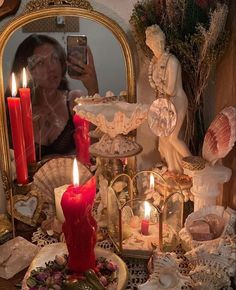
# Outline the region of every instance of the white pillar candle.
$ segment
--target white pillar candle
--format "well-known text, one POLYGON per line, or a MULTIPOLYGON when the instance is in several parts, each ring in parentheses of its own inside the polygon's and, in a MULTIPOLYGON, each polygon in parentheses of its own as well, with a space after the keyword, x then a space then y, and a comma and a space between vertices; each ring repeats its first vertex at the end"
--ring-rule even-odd
POLYGON ((63 185, 57 188, 54 188, 55 205, 56 209, 56 213, 57 219, 63 223, 65 220, 61 205, 61 200, 64 193, 69 185, 70 184, 66 184, 64 185, 63 185))

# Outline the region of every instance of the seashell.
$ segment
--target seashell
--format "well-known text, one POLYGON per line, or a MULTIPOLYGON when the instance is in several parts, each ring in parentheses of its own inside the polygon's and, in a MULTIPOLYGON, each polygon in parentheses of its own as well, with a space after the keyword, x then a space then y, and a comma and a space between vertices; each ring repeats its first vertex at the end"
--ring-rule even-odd
POLYGON ((141 223, 140 218, 137 216, 133 216, 132 218, 131 216, 130 222, 130 226, 133 228, 139 228, 141 223))
POLYGON ((120 134, 127 134, 131 131, 135 129, 144 122, 147 118, 148 110, 148 106, 136 103, 127 103, 122 101, 120 102, 116 102, 99 104, 89 105, 78 105, 74 107, 74 111, 82 117, 86 119, 94 124, 107 134, 112 138, 120 134))
MULTIPOLYGON (((72 174, 73 166, 73 158, 69 157, 58 157, 49 160, 42 166, 39 169, 34 175, 34 184, 38 190, 42 193, 42 197, 44 201, 50 204, 55 204, 54 197, 54 189, 61 186, 65 184, 71 184, 73 181, 73 172, 72 174)), ((89 170, 83 164, 78 161, 79 174, 80 178, 80 183, 82 184, 86 181, 92 176, 89 170)))
POLYGON ((129 223, 132 217, 134 217, 133 211, 131 207, 129 206, 124 206, 122 210, 122 221, 125 223, 129 223))
POLYGON ((177 121, 177 115, 176 110, 174 105, 170 100, 169 98, 159 98, 153 102, 150 107, 150 109, 148 115, 148 122, 149 126, 153 133, 157 136, 168 136, 172 133, 175 128, 177 121))
POLYGON ((42 230, 48 234, 50 236, 54 235, 61 234, 62 230, 62 223, 56 218, 54 216, 43 221, 41 225, 42 230))
POLYGON ((153 272, 150 276, 149 280, 143 284, 138 286, 138 290, 153 290, 160 289, 179 290, 184 289, 181 287, 185 287, 185 289, 190 289, 189 285, 190 287, 192 282, 190 278, 181 274, 179 268, 177 259, 175 253, 163 253, 155 251, 152 259, 153 263, 153 272))
POLYGON ((127 182, 122 181, 118 181, 116 182, 112 185, 112 186, 116 193, 117 191, 117 193, 120 192, 127 187, 127 182))
POLYGON ((183 248, 188 251, 203 244, 216 245, 220 243, 221 239, 228 234, 235 234, 234 224, 236 217, 236 212, 229 208, 224 209, 224 206, 206 206, 197 211, 192 213, 187 217, 185 222, 184 227, 179 233, 183 248), (197 232, 198 228, 198 225, 203 225, 203 227, 199 229, 199 232, 197 232), (198 237, 198 240, 193 238, 198 237), (194 229, 193 225, 197 227, 194 229), (208 225, 206 227, 204 223, 208 225), (207 227, 210 229, 207 231, 207 227), (211 239, 206 237, 210 237, 211 235, 211 239))
POLYGON ((193 281, 194 289, 203 290, 207 290, 205 289, 212 290, 218 290, 223 288, 224 287, 228 287, 232 284, 231 283, 230 279, 226 272, 222 269, 218 269, 214 267, 212 267, 208 265, 197 265, 194 270, 189 273, 190 276, 193 281))
POLYGON ((101 138, 99 142, 96 143, 91 145, 89 149, 90 153, 96 156, 98 155, 98 156, 110 158, 117 157, 125 157, 138 154, 138 153, 142 151, 142 147, 134 141, 129 139, 129 138, 122 135, 118 135, 113 140, 108 134, 104 134, 101 138))
POLYGON ((210 268, 218 273, 222 270, 226 272, 228 276, 234 276, 236 272, 235 266, 236 260, 235 251, 236 253, 236 236, 232 237, 226 236, 222 238, 218 244, 214 244, 206 243, 201 245, 186 253, 185 256, 189 262, 194 268, 198 266, 204 265, 210 268))
POLYGON ((225 157, 229 152, 232 148, 235 142, 236 138, 236 108, 231 106, 225 108, 218 114, 209 127, 206 133, 203 144, 202 153, 203 158, 209 162, 214 165, 218 160, 225 157))

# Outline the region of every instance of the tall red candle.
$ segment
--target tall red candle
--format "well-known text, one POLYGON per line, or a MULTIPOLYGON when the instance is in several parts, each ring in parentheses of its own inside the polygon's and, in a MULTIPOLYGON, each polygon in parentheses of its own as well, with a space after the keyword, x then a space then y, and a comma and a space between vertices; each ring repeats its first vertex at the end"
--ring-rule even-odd
POLYGON ((68 263, 70 270, 81 274, 85 272, 86 270, 95 268, 95 254, 94 250, 96 242, 96 231, 97 227, 96 222, 92 215, 92 211, 96 190, 96 184, 95 177, 92 177, 85 185, 78 185, 70 185, 64 193, 62 197, 61 204, 65 218, 65 221, 62 228, 64 233, 69 254, 68 263))
POLYGON ((20 99, 16 97, 16 86, 15 77, 13 73, 12 76, 12 97, 8 97, 7 100, 9 112, 11 128, 12 139, 14 151, 15 164, 16 168, 16 172, 17 180, 18 184, 26 184, 28 181, 28 173, 26 157, 25 150, 24 135, 23 130, 22 115, 21 108, 20 99))
POLYGON ((27 84, 25 68, 23 70, 23 88, 20 88, 19 90, 21 102, 22 116, 22 118, 24 133, 25 146, 27 163, 29 164, 32 163, 36 162, 35 144, 34 139, 34 135, 32 117, 32 110, 30 93, 30 89, 28 87, 27 89, 27 84))
POLYGON ((73 118, 74 126, 75 128, 74 139, 76 147, 76 154, 78 159, 84 164, 89 165, 90 163, 90 157, 89 148, 90 144, 89 127, 89 122, 78 115, 75 115, 73 118))

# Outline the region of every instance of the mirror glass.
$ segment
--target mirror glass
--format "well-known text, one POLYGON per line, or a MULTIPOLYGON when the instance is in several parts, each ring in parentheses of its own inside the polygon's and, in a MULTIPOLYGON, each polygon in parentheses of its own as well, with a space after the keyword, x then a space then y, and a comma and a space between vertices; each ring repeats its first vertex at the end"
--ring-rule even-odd
MULTIPOLYGON (((18 181, 18 174, 15 174, 14 167, 18 167, 18 172, 22 173, 21 167, 14 164, 23 164, 20 158, 13 158, 14 154, 9 148, 13 148, 12 144, 8 111, 8 105, 17 103, 17 109, 20 103, 19 98, 15 99, 13 98, 5 99, 11 95, 10 90, 6 93, 7 89, 11 88, 11 72, 15 54, 20 44, 32 34, 37 34, 49 36, 57 40, 62 48, 66 53, 67 47, 67 36, 86 35, 88 46, 92 52, 100 96, 104 96, 107 91, 112 91, 116 97, 122 92, 128 102, 132 103, 136 103, 136 91, 134 65, 132 53, 125 33, 117 23, 105 15, 93 9, 88 1, 82 1, 76 4, 70 3, 70 5, 62 4, 61 1, 52 1, 48 4, 44 1, 39 0, 37 1, 29 1, 25 9, 21 15, 9 20, 0 34, 0 115, 1 119, 0 134, 0 167, 4 188, 4 192, 0 189, 0 201, 6 199, 1 195, 5 193, 8 200, 7 205, 7 211, 11 213, 13 233, 14 231, 13 190, 16 197, 16 192, 26 196, 31 183, 28 183, 28 176, 32 176, 36 168, 32 168, 31 173, 23 174, 24 182, 18 181), (68 24, 67 18, 70 19, 68 24)), ((81 80, 73 80, 66 71, 65 76, 68 82, 68 88, 64 90, 62 96, 68 96, 73 90, 80 90, 82 94, 87 95, 87 89, 82 84, 81 80)), ((72 119, 68 114, 69 110, 66 111, 67 120, 63 119, 63 110, 52 108, 61 122, 60 118, 67 122, 69 119, 74 123, 72 129, 73 135, 75 132, 75 117, 71 115, 72 119)), ((62 69, 62 61, 58 62, 58 58, 54 58, 55 54, 45 54, 52 58, 44 58, 48 68, 53 62, 61 65, 62 69)), ((127 166, 131 172, 135 172, 135 159, 132 157, 127 160, 127 166)), ((23 142, 23 138, 16 138, 19 134, 17 129, 20 122, 15 117, 15 133, 13 137, 23 142)), ((32 70, 36 67, 32 66, 30 71, 28 66, 27 75, 30 75, 28 80, 34 80, 32 70)), ((50 111, 49 106, 41 107, 42 112, 50 111)), ((49 121, 51 128, 55 128, 57 119, 54 119, 54 123, 49 121)), ((17 83, 17 88, 22 87, 22 77, 17 83)), ((33 91, 36 86, 32 86, 31 96, 38 97, 33 91)), ((14 105, 13 109, 18 112, 18 116, 22 116, 20 110, 16 110, 14 105)), ((30 45, 28 45, 27 50, 36 50, 30 45)), ((29 167, 35 165, 33 161, 28 163, 29 167)), ((49 105, 54 106, 54 98, 49 105)), ((37 143, 35 139, 31 148, 37 143)), ((24 173, 28 169, 26 163, 24 173)), ((24 151, 24 144, 20 147, 24 151)), ((16 65, 13 71, 17 68, 18 61, 16 65)), ((33 97, 31 98, 33 108, 33 97)), ((20 69, 17 74, 21 74, 20 69)), ((60 74, 60 79, 64 75, 60 74)), ((56 85, 56 94, 58 89, 56 85)), ((19 154, 19 157, 25 154, 19 154)), ((44 94, 44 97, 49 94, 44 94)))
MULTIPOLYGON (((121 46, 119 42, 111 31, 104 26, 95 21, 79 17, 67 18, 62 16, 58 17, 52 17, 46 19, 48 23, 55 23, 55 31, 59 27, 58 31, 54 32, 44 30, 53 30, 53 27, 40 27, 43 22, 45 22, 45 19, 38 21, 40 22, 34 21, 16 30, 9 39, 5 47, 3 55, 3 66, 4 86, 6 87, 8 83, 13 60, 17 48, 20 43, 32 33, 41 34, 45 34, 54 38, 59 41, 59 42, 66 51, 67 45, 67 35, 85 35, 87 38, 87 43, 91 50, 93 55, 98 82, 100 95, 104 96, 107 91, 112 91, 115 95, 119 95, 120 92, 127 89, 126 79, 125 62, 121 46), (76 30, 76 32, 67 30, 76 30), (65 24, 59 24, 64 22, 65 20, 65 24)), ((74 80, 67 76, 69 83, 69 88, 72 90, 77 89, 81 89, 86 96, 87 91, 81 82, 74 80)))
MULTIPOLYGON (((5 26, 0 35, 0 113, 2 126, 0 126, 0 155, 2 156, 0 164, 6 190, 10 192, 13 185, 12 180, 13 180, 12 167, 13 164, 9 148, 11 143, 9 131, 10 125, 7 120, 8 105, 6 101, 6 97, 11 95, 11 92, 5 93, 11 82, 10 72, 11 72, 15 53, 20 43, 26 39, 30 34, 41 34, 49 36, 59 41, 64 50, 67 45, 67 36, 72 35, 85 35, 88 41, 88 45, 91 50, 93 56, 100 95, 104 96, 107 91, 112 91, 116 97, 122 92, 127 92, 125 99, 129 102, 136 103, 136 91, 134 65, 132 53, 125 33, 117 23, 105 15, 93 9, 87 1, 83 1, 78 4, 74 4, 66 5, 61 3, 45 5, 44 1, 41 2, 29 1, 25 10, 22 14, 10 20, 5 26), (64 18, 74 18, 67 23, 64 18)), ((87 96, 87 91, 80 80, 74 80, 66 74, 69 86, 68 91, 80 89, 87 96)), ((59 110, 53 110, 58 113, 57 117, 61 118, 64 113, 59 110)), ((135 163, 133 159, 127 163, 130 163, 130 168, 135 168, 135 163)), ((51 127, 55 127, 55 122, 51 122, 51 127)), ((28 45, 27 49, 31 49, 32 45, 28 45)), ((22 86, 20 81, 18 87, 22 86)), ((66 112, 68 119, 68 110, 66 112)), ((30 73, 32 81, 32 73, 30 73)))
MULTIPOLYGON (((95 21, 81 17, 72 17, 60 15, 37 20, 26 24, 14 31, 7 43, 3 52, 3 64, 4 92, 7 87, 11 88, 11 75, 13 62, 15 55, 17 49, 22 42, 32 34, 42 35, 46 35, 57 40, 67 54, 68 48, 68 36, 73 36, 84 35, 87 39, 87 44, 91 51, 97 76, 98 88, 98 93, 104 97, 107 91, 112 91, 115 96, 119 96, 120 92, 127 91, 125 58, 124 57, 121 45, 118 40, 110 30, 103 25, 95 21)), ((47 96, 45 97, 45 101, 37 100, 32 100, 32 104, 34 123, 35 142, 38 144, 36 151, 39 160, 46 155, 57 154, 67 154, 74 153, 75 146, 71 147, 67 150, 57 150, 54 145, 52 150, 51 144, 56 144, 54 141, 60 140, 64 141, 66 138, 60 139, 61 133, 64 137, 64 129, 68 123, 68 111, 63 109, 58 99, 62 97, 57 94, 53 99, 47 96), (34 120, 40 115, 41 120, 34 120), (43 111, 44 115, 39 112, 43 111)), ((35 53, 35 48, 32 48, 34 55, 29 57, 27 70, 30 78, 34 80, 34 88, 38 89, 33 75, 35 68, 31 71, 30 66, 32 61, 34 67, 42 66, 41 62, 44 62, 43 66, 46 67, 47 72, 40 68, 39 72, 40 78, 44 77, 44 73, 49 75, 49 70, 53 70, 52 56, 48 57, 51 53, 40 50, 35 53), (45 53, 42 60, 32 58, 36 55, 41 57, 45 53)), ((67 71, 65 77, 66 77, 69 91, 75 90, 79 90, 79 96, 83 95, 86 96, 90 94, 81 80, 71 78, 67 71)), ((69 108, 73 115, 73 102, 70 101, 69 108)), ((67 143, 75 142, 70 133, 70 139, 67 143)), ((49 82, 54 82, 54 76, 50 76, 49 82)), ((37 98, 42 98, 42 93, 36 95, 37 98)), ((18 81, 17 87, 22 86, 18 81)), ((21 57, 25 57, 24 53, 21 57)))

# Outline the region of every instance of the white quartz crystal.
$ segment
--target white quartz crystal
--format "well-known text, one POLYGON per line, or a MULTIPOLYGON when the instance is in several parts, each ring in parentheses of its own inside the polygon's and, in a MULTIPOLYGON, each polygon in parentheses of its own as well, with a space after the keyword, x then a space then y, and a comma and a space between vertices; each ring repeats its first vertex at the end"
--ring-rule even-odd
POLYGON ((23 238, 19 236, 11 240, 0 246, 0 277, 6 279, 8 279, 14 276, 14 275, 30 265, 30 264, 34 258, 38 251, 38 247, 23 238))

